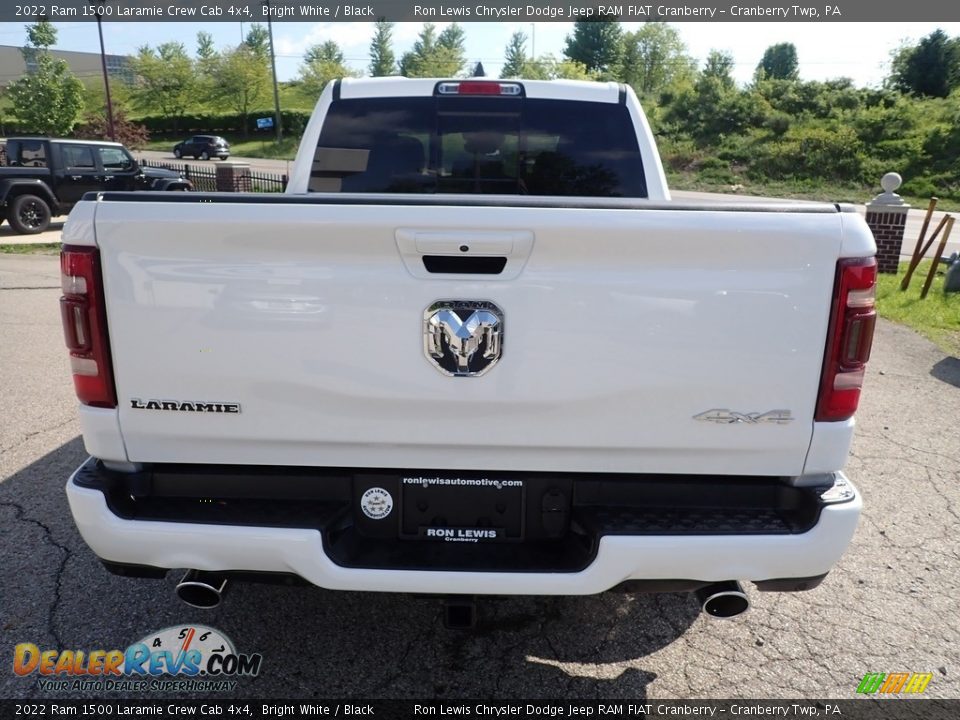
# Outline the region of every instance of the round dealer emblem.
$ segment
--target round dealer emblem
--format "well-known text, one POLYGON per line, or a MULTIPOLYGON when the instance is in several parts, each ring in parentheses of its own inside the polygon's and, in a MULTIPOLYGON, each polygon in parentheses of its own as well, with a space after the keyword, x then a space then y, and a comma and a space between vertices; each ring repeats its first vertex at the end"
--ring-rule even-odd
POLYGON ((382 519, 388 516, 392 510, 393 506, 393 500, 391 494, 385 489, 378 487, 372 487, 365 491, 362 496, 360 504, 364 514, 369 518, 377 520, 382 519))

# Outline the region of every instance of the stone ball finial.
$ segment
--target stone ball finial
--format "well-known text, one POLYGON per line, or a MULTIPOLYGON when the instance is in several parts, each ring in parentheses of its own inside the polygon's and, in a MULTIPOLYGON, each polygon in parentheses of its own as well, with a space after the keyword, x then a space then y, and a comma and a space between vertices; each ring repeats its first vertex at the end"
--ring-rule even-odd
POLYGON ((868 207, 886 206, 887 207, 898 207, 905 210, 909 207, 895 191, 900 188, 902 181, 901 175, 895 172, 888 172, 882 178, 880 183, 884 192, 874 197, 872 201, 868 203, 868 207))
POLYGON ((888 172, 881 178, 881 186, 885 193, 894 193, 902 184, 902 179, 901 175, 895 172, 888 172))

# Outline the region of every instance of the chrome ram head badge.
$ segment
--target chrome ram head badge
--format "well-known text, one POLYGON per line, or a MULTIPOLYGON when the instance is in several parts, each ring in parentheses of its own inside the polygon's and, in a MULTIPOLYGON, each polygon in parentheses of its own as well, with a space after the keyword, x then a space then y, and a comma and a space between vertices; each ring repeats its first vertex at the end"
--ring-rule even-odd
POLYGON ((423 330, 425 355, 438 370, 447 376, 466 377, 483 375, 498 362, 502 354, 504 321, 502 312, 493 302, 444 300, 433 303, 424 311, 423 330))

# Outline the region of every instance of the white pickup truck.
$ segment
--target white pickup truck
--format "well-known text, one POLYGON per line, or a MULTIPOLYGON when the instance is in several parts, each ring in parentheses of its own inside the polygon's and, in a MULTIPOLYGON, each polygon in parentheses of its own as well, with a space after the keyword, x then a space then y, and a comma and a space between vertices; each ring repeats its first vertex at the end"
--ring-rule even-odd
POLYGON ((100 192, 77 204, 64 229, 62 314, 88 460, 68 479, 67 496, 82 537, 113 573, 162 578, 173 567, 187 570, 178 594, 196 607, 217 605, 231 578, 305 581, 329 589, 449 595, 449 622, 468 625, 475 618, 469 598, 484 594, 594 594, 612 589, 696 592, 712 617, 736 616, 749 605, 739 580, 771 592, 813 589, 847 549, 860 515, 861 498, 843 473, 874 327, 875 244, 870 231, 853 209, 827 204, 681 204, 671 201, 652 135, 634 92, 622 85, 530 81, 372 79, 336 81, 326 88, 305 133, 286 195, 100 192))

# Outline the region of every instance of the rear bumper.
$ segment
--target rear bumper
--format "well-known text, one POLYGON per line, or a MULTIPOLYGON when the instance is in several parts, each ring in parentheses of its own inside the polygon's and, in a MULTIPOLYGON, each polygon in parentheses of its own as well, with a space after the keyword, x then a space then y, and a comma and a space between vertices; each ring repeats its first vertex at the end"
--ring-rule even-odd
POLYGON ((759 583, 761 589, 798 589, 815 586, 816 582, 779 583, 780 578, 816 578, 827 573, 843 554, 854 533, 861 509, 861 497, 841 473, 836 473, 834 491, 821 503, 815 523, 802 532, 736 534, 736 529, 720 534, 604 534, 596 539, 587 565, 573 571, 555 571, 426 569, 404 569, 348 566, 328 547, 330 535, 320 528, 218 524, 171 519, 153 520, 122 517, 108 500, 109 492, 90 480, 99 465, 92 459, 74 473, 66 485, 69 504, 80 533, 96 555, 109 564, 231 572, 290 573, 315 585, 333 590, 516 595, 583 595, 600 593, 622 584, 666 588, 691 584, 737 579, 759 583))

